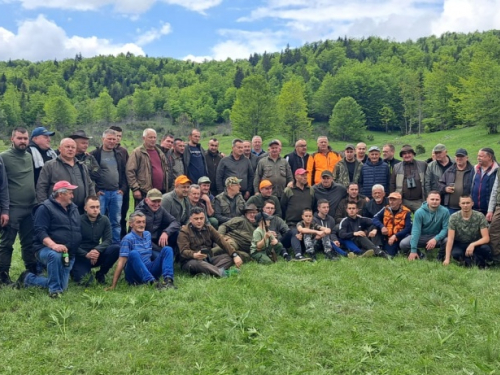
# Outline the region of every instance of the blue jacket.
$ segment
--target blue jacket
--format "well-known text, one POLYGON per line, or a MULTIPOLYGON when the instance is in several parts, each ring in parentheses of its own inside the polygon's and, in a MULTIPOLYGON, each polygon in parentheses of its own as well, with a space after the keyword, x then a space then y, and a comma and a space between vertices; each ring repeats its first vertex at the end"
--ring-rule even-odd
POLYGON ((49 237, 58 244, 64 244, 68 249, 70 257, 74 257, 82 240, 81 227, 81 218, 77 207, 73 202, 65 209, 51 196, 34 209, 34 235, 33 244, 35 251, 39 251, 46 246, 42 243, 44 238, 49 237))
POLYGON ((374 164, 368 159, 361 170, 361 175, 359 183, 360 189, 360 193, 372 199, 372 189, 373 185, 378 184, 384 186, 385 191, 388 192, 389 190, 390 174, 390 169, 387 163, 386 163, 381 159, 376 163, 374 164))
POLYGON ((434 235, 435 240, 439 241, 447 237, 449 219, 450 215, 448 209, 441 205, 440 205, 436 211, 429 210, 427 202, 424 202, 420 208, 415 212, 410 241, 412 254, 417 252, 418 242, 421 235, 434 235))
POLYGON ((474 210, 480 211, 484 214, 488 213, 488 209, 491 192, 495 181, 496 176, 496 172, 499 166, 495 161, 492 166, 483 174, 480 166, 478 164, 474 168, 474 175, 472 181, 472 189, 471 193, 474 203, 474 210))

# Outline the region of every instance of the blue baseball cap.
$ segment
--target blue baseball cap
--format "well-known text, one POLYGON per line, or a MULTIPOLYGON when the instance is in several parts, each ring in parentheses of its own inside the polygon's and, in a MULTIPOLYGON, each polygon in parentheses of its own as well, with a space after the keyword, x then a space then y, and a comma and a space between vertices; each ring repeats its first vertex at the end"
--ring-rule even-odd
POLYGON ((31 135, 31 138, 42 135, 52 136, 56 133, 54 132, 49 131, 44 127, 38 127, 34 129, 31 135))

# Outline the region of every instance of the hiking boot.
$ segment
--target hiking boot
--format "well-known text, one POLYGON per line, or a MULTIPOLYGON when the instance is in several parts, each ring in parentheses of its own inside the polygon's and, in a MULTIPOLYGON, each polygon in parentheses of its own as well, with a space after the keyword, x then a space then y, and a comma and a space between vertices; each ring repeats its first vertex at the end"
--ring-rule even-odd
POLYGON ((295 256, 294 261, 302 261, 300 262, 306 261, 310 261, 310 258, 308 258, 304 257, 301 253, 297 253, 295 256))
POLYGON ((49 293, 49 297, 53 299, 58 299, 62 297, 62 292, 52 292, 54 293, 49 293))
POLYGON ((166 278, 166 280, 161 281, 157 281, 156 286, 156 287, 158 290, 169 289, 177 289, 177 288, 174 284, 172 279, 170 278, 166 278))
POLYGON ((24 282, 28 273, 30 273, 30 270, 26 270, 22 272, 16 281, 15 285, 13 286, 17 289, 21 289, 25 287, 25 286, 24 282))
POLYGON ((366 251, 361 255, 359 256, 363 258, 373 257, 375 253, 373 249, 370 249, 366 251))
POLYGON ((291 257, 288 253, 284 253, 283 256, 284 260, 287 262, 291 261, 292 258, 291 257))
POLYGON ((8 272, 2 271, 4 272, 0 272, 0 285, 5 285, 7 286, 12 285, 14 284, 10 277, 8 272))
POLYGON ((378 257, 384 258, 384 259, 388 260, 390 258, 388 254, 384 251, 380 249, 377 249, 376 253, 375 251, 375 256, 378 257))
POLYGON ((309 257, 310 261, 315 262, 316 262, 317 259, 314 250, 308 250, 307 252, 306 250, 306 255, 309 257))
POLYGON ((325 252, 325 259, 332 261, 337 261, 339 260, 339 256, 335 254, 331 251, 327 251, 329 252, 325 252))
POLYGON ((105 285, 106 283, 106 276, 98 271, 95 275, 96 282, 102 285, 105 285))
POLYGON ((358 257, 357 256, 355 253, 351 252, 349 252, 348 255, 347 255, 349 259, 353 259, 358 257))

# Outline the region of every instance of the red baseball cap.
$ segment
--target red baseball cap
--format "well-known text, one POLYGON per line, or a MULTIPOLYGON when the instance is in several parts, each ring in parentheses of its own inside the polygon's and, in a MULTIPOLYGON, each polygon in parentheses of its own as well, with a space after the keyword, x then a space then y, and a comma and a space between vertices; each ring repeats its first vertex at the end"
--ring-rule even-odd
POLYGON ((299 168, 295 171, 295 175, 302 175, 308 173, 308 171, 302 168, 299 168))
POLYGON ((62 180, 63 181, 59 181, 54 185, 53 190, 55 192, 61 189, 63 189, 74 190, 78 188, 78 186, 70 184, 68 181, 62 180))

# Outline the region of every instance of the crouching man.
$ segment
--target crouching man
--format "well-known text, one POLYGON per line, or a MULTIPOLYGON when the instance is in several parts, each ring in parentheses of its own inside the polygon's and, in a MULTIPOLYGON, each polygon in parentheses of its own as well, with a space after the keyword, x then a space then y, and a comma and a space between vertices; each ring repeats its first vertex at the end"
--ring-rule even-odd
POLYGON ((239 268, 243 262, 238 254, 211 225, 207 225, 204 210, 199 207, 193 207, 190 212, 189 223, 181 228, 178 238, 178 243, 180 254, 181 264, 181 268, 192 275, 201 274, 206 274, 218 277, 228 276, 231 273, 227 270, 234 265, 239 268), (213 243, 215 243, 225 252, 221 254, 214 256, 212 251, 213 243))
POLYGON ((100 215, 100 199, 96 196, 88 196, 85 201, 85 214, 81 215, 81 225, 82 241, 77 251, 74 265, 71 274, 74 281, 80 283, 85 276, 90 273, 92 268, 100 267, 99 271, 96 272, 95 277, 99 284, 105 284, 105 277, 118 258, 120 248, 119 244, 112 244, 113 239, 111 223, 107 216, 100 215))
POLYGON ((67 181, 59 181, 54 184, 52 195, 38 206, 34 214, 34 250, 39 261, 47 267, 47 277, 34 274, 26 270, 22 273, 17 281, 17 287, 23 287, 36 286, 49 289, 49 297, 59 299, 63 291, 67 289, 70 272, 75 260, 75 254, 82 240, 81 229, 81 221, 77 206, 73 202, 73 191, 79 187, 72 185, 67 181))
POLYGON ((129 224, 131 231, 122 240, 120 246, 120 253, 112 284, 108 290, 113 290, 116 286, 121 274, 125 269, 125 278, 128 283, 132 285, 145 284, 155 284, 158 289, 177 289, 174 285, 174 272, 173 263, 174 257, 172 248, 168 246, 163 247, 158 257, 152 262, 153 254, 151 236, 150 232, 145 230, 146 224, 146 217, 143 212, 136 211, 129 216, 129 224), (163 276, 163 281, 158 280, 163 276))

